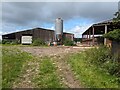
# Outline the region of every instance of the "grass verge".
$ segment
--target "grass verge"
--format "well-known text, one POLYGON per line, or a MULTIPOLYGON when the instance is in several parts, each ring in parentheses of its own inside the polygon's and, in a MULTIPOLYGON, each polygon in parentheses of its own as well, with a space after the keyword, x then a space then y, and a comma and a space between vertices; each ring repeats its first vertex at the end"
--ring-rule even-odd
POLYGON ((12 85, 16 78, 20 76, 19 75, 21 72, 22 67, 25 62, 31 58, 30 54, 23 52, 22 53, 19 49, 10 47, 3 46, 2 49, 2 88, 12 88, 12 85))
MULTIPOLYGON (((111 75, 102 68, 101 67, 96 65, 95 63, 91 63, 89 60, 91 57, 91 60, 97 59, 96 57, 95 59, 92 53, 90 54, 90 52, 95 52, 93 51, 97 49, 91 49, 89 50, 88 50, 90 55, 88 55, 89 54, 85 52, 87 51, 79 53, 70 55, 67 59, 67 60, 75 74, 76 78, 78 78, 80 82, 84 87, 95 88, 118 88, 119 86, 118 79, 119 78, 113 75, 111 75)), ((97 51, 96 54, 98 54, 97 51)))

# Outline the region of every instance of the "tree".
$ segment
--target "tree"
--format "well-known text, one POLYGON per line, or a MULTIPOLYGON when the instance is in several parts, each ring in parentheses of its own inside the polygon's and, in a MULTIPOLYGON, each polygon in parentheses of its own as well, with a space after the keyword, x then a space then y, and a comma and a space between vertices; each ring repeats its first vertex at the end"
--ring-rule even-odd
POLYGON ((119 9, 116 13, 115 11, 114 17, 115 15, 115 18, 113 18, 113 25, 120 25, 120 11, 119 9))
POLYGON ((113 22, 111 24, 113 27, 113 31, 108 32, 108 33, 103 35, 104 37, 109 39, 112 40, 119 42, 120 42, 120 27, 119 29, 120 25, 120 11, 117 12, 113 15, 117 17, 113 18, 113 22))
POLYGON ((116 19, 120 19, 120 11, 119 11, 114 14, 116 17, 116 19))
POLYGON ((117 11, 115 15, 116 17, 117 18, 113 18, 113 20, 112 24, 113 28, 112 27, 113 31, 108 32, 108 33, 103 35, 104 37, 109 39, 113 41, 112 43, 111 52, 111 53, 116 56, 116 60, 120 62, 120 49, 119 51, 120 45, 120 11, 118 11, 118 13, 117 11))
POLYGON ((117 42, 120 42, 120 27, 119 29, 120 25, 120 10, 114 14, 116 17, 117 18, 113 18, 112 27, 113 25, 113 31, 108 32, 108 33, 103 35, 104 37, 117 42))
POLYGON ((113 41, 120 42, 120 29, 116 29, 112 31, 111 31, 106 34, 103 35, 104 37, 109 39, 113 41))

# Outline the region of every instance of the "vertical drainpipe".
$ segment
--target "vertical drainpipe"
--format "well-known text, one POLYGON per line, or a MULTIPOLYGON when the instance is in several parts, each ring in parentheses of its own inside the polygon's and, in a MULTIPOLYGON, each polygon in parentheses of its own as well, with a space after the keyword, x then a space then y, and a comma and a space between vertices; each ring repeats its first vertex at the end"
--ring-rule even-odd
MULTIPOLYGON (((107 40, 108 39, 104 38, 104 45, 108 44, 107 43, 106 39, 107 40)), ((105 25, 105 35, 107 32, 107 25, 105 25)))
POLYGON ((94 40, 95 42, 94 37, 94 26, 92 26, 92 33, 93 35, 92 40, 93 38, 92 43, 94 47, 94 40))

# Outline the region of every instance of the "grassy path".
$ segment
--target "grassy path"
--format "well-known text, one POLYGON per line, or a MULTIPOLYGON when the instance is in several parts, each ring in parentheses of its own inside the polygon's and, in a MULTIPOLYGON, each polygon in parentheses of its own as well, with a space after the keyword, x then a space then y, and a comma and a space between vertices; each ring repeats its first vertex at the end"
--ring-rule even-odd
MULTIPOLYGON (((45 56, 49 57, 49 61, 51 60, 54 65, 52 66, 56 67, 56 73, 60 81, 60 84, 61 82, 63 86, 67 88, 81 88, 79 81, 77 80, 76 79, 68 64, 66 63, 65 62, 65 61, 62 57, 65 55, 74 51, 75 52, 80 50, 71 49, 67 47, 68 48, 59 48, 61 47, 55 48, 57 47, 53 48, 53 47, 51 48, 41 48, 43 49, 39 48, 23 48, 23 50, 34 55, 38 57, 40 56, 41 57, 45 57, 45 56), (71 51, 71 52, 68 51, 72 50, 71 51), (57 52, 56 50, 57 48, 57 52), (63 54, 62 52, 63 50, 63 54)), ((44 66, 46 65, 42 66, 46 68, 47 71, 47 68, 49 68, 49 65, 45 66, 47 67, 44 66)), ((41 86, 43 85, 38 85, 41 86)), ((51 63, 50 65, 52 65, 51 63)), ((55 78, 54 76, 53 78, 55 78)))
POLYGON ((2 84, 3 88, 50 88, 81 88, 85 87, 94 88, 115 88, 119 87, 117 79, 115 76, 110 75, 97 66, 89 62, 89 59, 93 59, 93 57, 94 56, 90 55, 88 59, 88 54, 90 54, 91 53, 80 52, 82 53, 76 53, 81 51, 78 50, 77 52, 74 48, 75 53, 72 52, 72 55, 70 51, 73 51, 73 47, 72 49, 67 47, 68 48, 58 48, 56 47, 48 48, 28 47, 30 48, 24 47, 26 48, 19 47, 19 50, 18 47, 4 46, 2 50, 2 76, 3 76, 2 80, 2 84), (52 49, 52 53, 50 52, 52 49), (22 48, 22 52, 21 50, 22 48))
POLYGON ((73 73, 73 72, 70 67, 67 63, 64 57, 66 57, 62 55, 58 55, 53 57, 54 59, 54 64, 55 64, 57 68, 57 73, 58 71, 59 75, 61 78, 62 83, 64 83, 64 85, 68 88, 82 88, 82 86, 81 86, 79 81, 76 79, 74 74, 73 73))
POLYGON ((48 57, 43 57, 40 63, 39 67, 39 71, 40 71, 36 77, 34 77, 33 82, 36 83, 36 87, 41 88, 60 88, 64 87, 63 83, 61 82, 59 76, 56 71, 57 68, 55 66, 53 62, 53 60, 48 57))
POLYGON ((62 86, 62 84, 61 84, 57 74, 56 73, 56 69, 52 62, 50 58, 46 57, 40 57, 42 58, 36 57, 37 58, 33 57, 35 58, 27 62, 26 63, 24 66, 22 71, 23 71, 20 78, 17 79, 14 83, 13 87, 16 88, 16 87, 23 88, 58 88, 56 87, 61 88, 62 86))
POLYGON ((32 59, 26 62, 23 66, 22 71, 21 69, 22 72, 19 78, 17 78, 15 82, 13 84, 13 88, 34 88, 35 86, 35 85, 32 81, 32 79, 38 75, 39 71, 39 66, 38 59, 37 58, 33 58, 32 56, 32 59))

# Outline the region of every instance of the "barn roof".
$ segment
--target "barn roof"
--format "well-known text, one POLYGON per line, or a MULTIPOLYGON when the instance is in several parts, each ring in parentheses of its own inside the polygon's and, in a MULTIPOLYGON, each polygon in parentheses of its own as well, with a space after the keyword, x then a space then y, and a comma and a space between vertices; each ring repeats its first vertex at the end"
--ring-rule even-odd
MULTIPOLYGON (((16 33, 29 31, 34 30, 45 30, 49 31, 54 32, 54 30, 42 28, 37 27, 37 28, 30 29, 26 30, 19 31, 6 34, 3 35, 15 34, 16 33)), ((72 34, 74 33, 62 32, 65 34, 72 34)))
POLYGON ((42 28, 37 27, 37 28, 30 29, 19 31, 14 32, 5 34, 4 35, 12 34, 16 33, 29 31, 34 30, 44 30, 53 31, 54 33, 54 30, 53 30, 42 28))
POLYGON ((113 19, 108 20, 104 21, 94 24, 93 25, 93 26, 100 25, 104 25, 109 24, 113 22, 113 19))
MULTIPOLYGON (((86 31, 90 29, 94 26, 98 27, 96 26, 100 27, 99 26, 109 25, 113 25, 111 24, 116 20, 112 19, 109 19, 111 20, 108 20, 96 23, 91 26, 84 32, 83 33, 82 35, 86 33, 86 31)), ((120 20, 119 19, 119 23, 118 26, 120 24, 120 20)))

